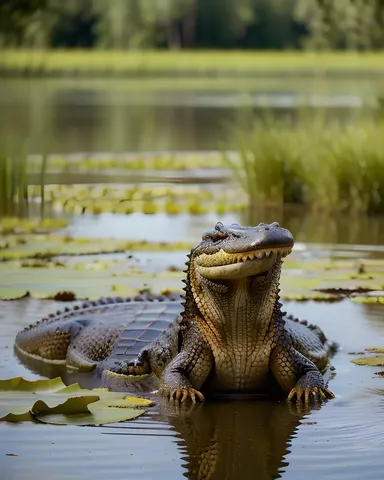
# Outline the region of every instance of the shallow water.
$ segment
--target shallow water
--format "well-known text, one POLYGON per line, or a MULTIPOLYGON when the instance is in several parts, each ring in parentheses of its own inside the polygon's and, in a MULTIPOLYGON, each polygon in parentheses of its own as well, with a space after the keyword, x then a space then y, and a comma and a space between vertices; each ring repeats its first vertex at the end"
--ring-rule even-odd
MULTIPOLYGON (((212 229, 218 220, 225 224, 238 223, 245 225, 255 225, 262 221, 268 223, 276 221, 293 233, 296 242, 303 242, 318 245, 319 249, 328 251, 332 249, 339 250, 342 245, 349 251, 348 256, 353 251, 363 250, 365 255, 369 255, 384 245, 384 216, 361 216, 351 217, 344 214, 340 215, 320 215, 313 212, 298 209, 254 208, 250 213, 218 215, 213 212, 202 215, 192 216, 188 214, 170 215, 159 213, 155 215, 147 215, 140 213, 133 213, 129 215, 108 213, 96 215, 87 214, 70 218, 70 225, 59 233, 76 237, 85 236, 89 237, 126 239, 142 241, 173 242, 183 241, 198 242, 203 232, 212 229)), ((228 186, 218 186, 217 188, 224 189, 228 186)))
MULTIPOLYGON (((350 352, 360 352, 369 346, 384 346, 384 306, 372 304, 366 305, 345 300, 337 304, 286 302, 285 309, 322 327, 329 338, 342 346, 332 362, 336 370, 330 386, 337 398, 304 415, 283 402, 264 399, 228 399, 191 409, 177 409, 160 400, 147 414, 136 421, 98 427, 62 427, 28 424, 0 424, 0 454, 3 479, 103 479, 107 478, 176 479, 186 477, 190 479, 270 479, 280 477, 295 480, 314 478, 341 479, 383 479, 384 459, 382 455, 384 444, 384 379, 373 374, 381 368, 361 367, 352 364, 350 352)), ((170 219, 168 225, 162 218, 141 216, 136 225, 133 215, 128 222, 121 216, 79 217, 67 230, 71 235, 99 235, 104 231, 122 238, 144 238, 155 230, 163 233, 158 240, 169 240, 170 231, 174 240, 185 239, 196 241, 203 231, 214 224, 213 216, 181 218, 175 223, 170 219)), ((23 327, 52 311, 63 308, 63 304, 29 299, 2 303, 0 311, 0 379, 21 375, 29 379, 40 378, 19 363, 13 352, 14 335, 23 327)), ((382 246, 316 245, 299 241, 295 246, 303 257, 338 255, 355 258, 384 257, 382 246)), ((137 258, 151 268, 164 268, 166 259, 154 254, 139 253, 137 258)), ((172 254, 172 259, 182 263, 186 255, 172 254)), ((79 380, 85 384, 85 377, 65 377, 68 382, 79 380)), ((231 217, 223 221, 240 221, 231 217)))
MULTIPOLYGON (((332 362, 337 372, 330 385, 337 398, 303 416, 284 402, 261 399, 225 400, 181 411, 162 402, 151 408, 150 412, 136 421, 100 427, 63 427, 23 424, 0 424, 0 453, 4 479, 24 479, 51 478, 56 479, 113 478, 179 478, 183 475, 191 479, 203 478, 222 479, 248 478, 271 479, 280 475, 285 479, 306 479, 309 473, 313 478, 352 479, 381 479, 384 465, 383 450, 384 380, 373 375, 377 369, 351 364, 349 352, 357 352, 368 346, 384 345, 384 306, 354 304, 347 300, 337 304, 285 303, 288 311, 319 324, 330 338, 342 346, 332 362), (199 476, 199 472, 210 472, 211 476, 199 476), (18 456, 5 456, 11 453, 18 456)), ((39 377, 27 370, 13 357, 13 337, 20 328, 46 313, 60 307, 57 303, 31 300, 3 303, 0 315, 1 325, 0 378, 22 375, 30 379, 39 377)))
MULTIPOLYGON (((330 339, 342 345, 333 362, 336 374, 330 385, 337 398, 303 416, 283 402, 260 399, 225 400, 180 411, 161 401, 136 421, 100 427, 81 427, 0 423, 0 479, 10 480, 134 478, 148 480, 155 479, 253 479, 268 480, 279 476, 289 480, 328 479, 384 479, 384 378, 374 377, 375 368, 357 366, 351 363, 349 352, 359 352, 369 346, 384 346, 384 306, 359 304, 346 300, 336 304, 287 302, 286 310, 320 325, 330 339)), ((251 94, 242 96, 238 84, 221 90, 178 84, 176 89, 146 85, 146 82, 72 80, 0 80, 0 130, 9 144, 27 142, 28 152, 39 154, 43 151, 59 153, 141 150, 217 149, 227 137, 227 124, 242 118, 241 106, 268 106, 280 111, 288 111, 296 107, 301 94, 306 94, 312 106, 332 106, 332 114, 342 116, 380 94, 381 85, 370 79, 329 81, 275 78, 250 80, 243 89, 251 94)), ((337 216, 322 217, 302 212, 252 209, 249 216, 225 215, 219 219, 225 223, 239 222, 247 224, 278 221, 294 233, 302 259, 315 257, 384 258, 384 219, 337 216)), ((203 231, 211 229, 217 220, 217 214, 192 217, 187 215, 87 215, 70 218, 70 226, 63 233, 75 236, 108 237, 163 241, 197 241, 203 231)), ((63 304, 30 299, 0 303, 0 379, 22 375, 29 379, 40 378, 19 363, 13 352, 14 337, 20 329, 50 312, 63 308, 63 304)), ((141 252, 134 256, 148 271, 164 271, 171 261, 180 268, 185 260, 185 253, 174 252, 169 257, 157 252, 149 255, 141 252)), ((67 377, 69 381, 86 379, 67 377)))

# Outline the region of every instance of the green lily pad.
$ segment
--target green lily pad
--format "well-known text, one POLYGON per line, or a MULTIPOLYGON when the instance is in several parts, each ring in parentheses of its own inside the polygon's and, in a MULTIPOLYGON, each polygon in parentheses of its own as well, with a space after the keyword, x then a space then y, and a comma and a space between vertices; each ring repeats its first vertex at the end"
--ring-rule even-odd
MULTIPOLYGON (((32 260, 40 260, 39 267, 43 267, 42 261, 51 259, 58 256, 96 255, 137 251, 188 251, 194 246, 190 243, 184 242, 169 242, 123 241, 111 238, 102 239, 78 238, 67 237, 56 235, 26 235, 22 237, 22 243, 17 235, 8 237, 8 248, 0 250, 0 260, 1 262, 31 259, 32 260)), ((55 267, 54 262, 49 266, 55 267)), ((63 266, 62 263, 55 266, 63 266)), ((36 262, 33 266, 37 266, 36 262)))
POLYGON ((384 366, 384 355, 378 355, 374 356, 368 356, 355 359, 351 360, 351 362, 357 364, 357 365, 376 366, 384 366))
POLYGON ((59 414, 51 414, 40 416, 41 415, 36 416, 37 421, 44 423, 59 425, 96 426, 111 423, 115 423, 125 421, 132 420, 146 412, 142 410, 123 408, 113 408, 107 407, 105 408, 95 408, 89 413, 69 415, 59 414))
POLYGON ((366 351, 372 353, 379 353, 384 354, 384 348, 380 347, 370 347, 372 348, 367 348, 366 351))
POLYGON ((109 399, 107 396, 94 403, 87 405, 89 412, 81 413, 62 412, 58 413, 52 412, 42 415, 35 416, 40 422, 59 425, 77 425, 86 426, 120 422, 135 419, 146 411, 135 407, 142 407, 151 405, 151 401, 144 399, 132 397, 109 399))
MULTIPOLYGON (((157 243, 122 241, 114 239, 97 239, 61 237, 57 235, 16 235, 7 237, 8 247, 0 252, 0 280, 0 299, 18 299, 29 293, 34 298, 70 301, 76 299, 92 299, 104 296, 134 296, 140 288, 147 287, 156 294, 165 289, 181 292, 183 273, 171 267, 162 272, 151 272, 148 267, 139 268, 120 255, 82 261, 77 257, 86 253, 101 254, 107 252, 118 252, 147 251, 150 258, 152 250, 165 252, 180 251, 188 252, 192 246, 184 242, 172 243, 157 243), (59 262, 51 257, 60 256, 59 262), (40 268, 24 268, 34 266, 40 268)), ((281 281, 282 298, 286 300, 307 301, 337 301, 346 297, 359 302, 384 303, 384 296, 380 296, 384 286, 384 260, 364 260, 365 274, 357 274, 356 260, 319 260, 308 262, 300 259, 300 255, 294 251, 291 257, 286 260, 281 281)), ((169 264, 172 265, 171 253, 169 264)))
POLYGON ((359 296, 352 298, 352 301, 358 303, 375 304, 379 304, 384 305, 384 296, 359 296))
POLYGON ((38 415, 43 415, 53 413, 62 413, 66 414, 81 413, 88 413, 88 404, 99 401, 100 397, 97 395, 83 395, 79 392, 71 395, 75 396, 69 396, 69 394, 57 394, 53 393, 40 395, 33 392, 0 392, 0 420, 13 422, 28 421, 32 420, 38 415))
POLYGON ((351 360, 351 362, 357 364, 357 365, 376 366, 384 366, 384 348, 380 347, 370 347, 365 349, 365 352, 369 353, 366 356, 358 358, 351 360), (379 354, 377 355, 369 355, 369 354, 373 354, 371 353, 379 354))
POLYGON ((30 296, 28 290, 20 288, 21 289, 15 288, 3 288, 5 289, 0 288, 0 299, 5 301, 9 301, 18 300, 30 296))
POLYGON ((0 220, 0 234, 4 235, 26 233, 41 232, 39 233, 56 231, 65 227, 68 225, 68 221, 57 219, 45 219, 41 221, 40 220, 22 219, 15 217, 5 217, 0 220))
POLYGON ((100 425, 106 423, 112 423, 134 419, 146 412, 142 407, 150 406, 152 402, 146 399, 127 396, 121 392, 110 392, 105 389, 98 389, 92 390, 82 389, 77 383, 66 387, 61 379, 29 381, 18 377, 0 381, 0 421, 18 422, 23 421, 39 421, 45 423, 80 425, 100 425))
MULTIPOLYGON (((17 392, 60 392, 67 388, 60 377, 57 377, 53 379, 31 381, 27 380, 22 377, 16 377, 4 380, 0 380, 0 392, 10 391, 17 392)), ((73 384, 74 386, 79 384, 73 384)))

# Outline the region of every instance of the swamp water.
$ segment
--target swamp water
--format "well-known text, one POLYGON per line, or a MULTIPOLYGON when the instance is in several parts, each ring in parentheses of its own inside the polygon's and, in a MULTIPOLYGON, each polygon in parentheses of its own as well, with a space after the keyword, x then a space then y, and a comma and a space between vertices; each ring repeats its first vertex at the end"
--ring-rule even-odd
MULTIPOLYGON (((109 478, 176 479, 184 477, 192 479, 279 478, 300 480, 308 477, 334 479, 383 479, 384 379, 373 374, 381 368, 357 366, 349 361, 367 347, 384 346, 384 305, 356 303, 348 299, 336 303, 300 302, 285 301, 285 310, 320 325, 330 339, 339 343, 341 348, 333 360, 335 375, 330 384, 337 398, 303 416, 285 403, 266 399, 226 399, 194 408, 179 409, 159 400, 145 415, 134 421, 95 427, 83 427, 0 423, 0 437, 1 479, 100 479, 109 478)), ((0 303, 0 379, 21 376, 30 379, 42 378, 22 366, 13 354, 13 341, 17 331, 50 312, 64 307, 59 302, 26 299, 0 303)), ((160 219, 155 216, 137 215, 131 219, 107 214, 97 217, 76 218, 65 231, 76 237, 108 231, 124 238, 142 238, 160 219)), ((297 251, 306 252, 306 258, 337 256, 341 258, 384 258, 382 247, 325 244, 315 246, 299 241, 307 235, 302 231, 296 245, 297 251)), ((162 241, 174 240, 173 233, 198 243, 201 232, 212 226, 214 219, 209 216, 185 217, 183 221, 162 228, 162 241)), ((162 255, 141 252, 137 257, 143 266, 161 270, 167 264, 182 267, 186 255, 179 252, 166 252, 162 255)), ((78 375, 66 377, 66 382, 85 381, 78 375)), ((234 218, 223 218, 224 223, 240 219, 234 218)))
MULTIPOLYGON (((335 375, 330 385, 337 398, 303 416, 285 403, 263 399, 228 399, 191 409, 177 409, 160 400, 136 421, 93 427, 83 427, 0 423, 0 478, 5 480, 140 479, 248 479, 268 480, 274 478, 297 480, 324 478, 332 480, 384 479, 384 379, 373 374, 381 368, 363 367, 352 364, 350 352, 362 352, 366 347, 384 346, 384 305, 357 303, 347 299, 334 303, 285 301, 287 311, 321 326, 330 339, 339 343, 341 348, 333 360, 335 375)), ((181 81, 145 89, 145 82, 47 80, 0 80, 0 130, 10 145, 27 142, 30 153, 121 152, 136 150, 216 149, 221 141, 226 139, 225 125, 243 117, 239 107, 242 101, 238 85, 215 92, 195 79, 193 89, 184 88, 181 81)), ((257 214, 254 222, 276 220, 293 231, 297 240, 296 249, 306 259, 335 257, 354 260, 383 259, 384 221, 367 218, 358 221, 345 217, 324 219, 302 214, 278 216, 272 212, 266 216, 257 214)), ((73 218, 64 233, 75 237, 88 236, 152 240, 155 231, 158 241, 198 241, 203 231, 212 227, 218 218, 214 214, 192 217, 184 214, 176 216, 134 214, 127 216, 105 214, 98 216, 85 215, 73 218)), ((293 79, 249 79, 245 91, 252 92, 252 106, 267 105, 282 111, 295 108, 298 90, 311 95, 312 105, 331 105, 336 114, 359 107, 363 101, 371 101, 381 88, 368 78, 356 82, 336 79, 331 85, 312 79, 303 83, 293 79)), ((20 364, 12 351, 15 334, 25 326, 53 311, 63 308, 63 304, 46 300, 24 299, 10 302, 0 302, 0 379, 21 376, 30 379, 41 378, 20 364)), ((142 270, 161 271, 170 264, 182 269, 186 252, 135 253, 142 270)), ((52 283, 49 273, 38 270, 40 286, 52 283)), ((234 214, 220 218, 223 222, 244 221, 234 214)), ((179 278, 167 278, 163 285, 180 286, 179 278)), ((28 288, 22 275, 18 275, 17 287, 28 288)), ((1 270, 0 284, 6 285, 10 278, 1 270)), ((143 280, 133 279, 137 289, 143 280)), ((79 272, 79 283, 85 281, 79 272)), ((68 381, 83 380, 67 377, 68 381)), ((246 97, 243 105, 250 106, 246 97)))

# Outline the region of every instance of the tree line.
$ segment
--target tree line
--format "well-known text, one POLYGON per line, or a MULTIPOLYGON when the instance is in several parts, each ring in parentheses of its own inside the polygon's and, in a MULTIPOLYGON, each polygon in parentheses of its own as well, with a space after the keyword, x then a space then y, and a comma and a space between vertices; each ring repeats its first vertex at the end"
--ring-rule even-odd
POLYGON ((130 49, 157 48, 171 49, 206 48, 229 49, 273 49, 376 50, 384 48, 384 0, 0 0, 0 47, 89 48, 130 49))

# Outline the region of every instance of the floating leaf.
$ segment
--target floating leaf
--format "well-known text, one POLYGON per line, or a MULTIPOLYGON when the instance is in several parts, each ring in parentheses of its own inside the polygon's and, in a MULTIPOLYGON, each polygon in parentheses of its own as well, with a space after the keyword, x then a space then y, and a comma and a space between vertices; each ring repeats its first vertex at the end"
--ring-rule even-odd
POLYGON ((60 379, 29 381, 19 377, 0 381, 0 420, 14 422, 39 420, 44 423, 50 423, 80 425, 98 425, 106 423, 113 423, 132 419, 143 414, 145 410, 138 408, 152 405, 150 400, 128 396, 121 392, 110 392, 104 388, 92 390, 82 389, 78 383, 67 386, 60 379))
POLYGON ((357 365, 376 366, 384 366, 384 355, 378 355, 374 356, 368 356, 355 359, 351 360, 351 362, 357 364, 357 365))
POLYGON ((65 414, 65 412, 60 412, 63 414, 51 414, 40 416, 38 414, 37 419, 44 423, 56 424, 79 425, 85 426, 90 425, 97 425, 120 422, 134 419, 143 414, 145 410, 139 409, 133 407, 142 407, 151 405, 152 401, 142 398, 130 397, 110 399, 109 395, 103 396, 102 394, 100 401, 88 405, 88 409, 90 413, 76 414, 65 414))
POLYGON ((367 352, 375 353, 379 353, 384 354, 384 348, 380 347, 373 347, 365 349, 367 352))
POLYGON ((6 301, 10 301, 17 300, 28 297, 30 295, 28 291, 25 289, 9 288, 5 287, 7 288, 0 288, 0 299, 6 301))
POLYGON ((131 420, 136 418, 146 412, 144 410, 134 409, 111 408, 107 407, 104 409, 93 409, 92 413, 86 414, 67 415, 53 414, 45 415, 36 417, 39 422, 57 425, 61 425, 96 426, 109 423, 114 423, 131 420))
POLYGON ((17 377, 4 380, 0 380, 0 392, 10 391, 19 392, 56 392, 61 391, 61 389, 67 388, 60 377, 57 377, 53 379, 39 380, 30 381, 25 379, 22 377, 17 377))
POLYGON ((73 397, 66 394, 58 394, 54 393, 48 394, 37 394, 33 392, 0 392, 0 420, 5 421, 17 422, 22 421, 29 421, 34 419, 35 415, 42 415, 52 413, 80 413, 89 412, 87 405, 92 402, 96 402, 100 399, 98 395, 83 395, 78 392, 73 397))

